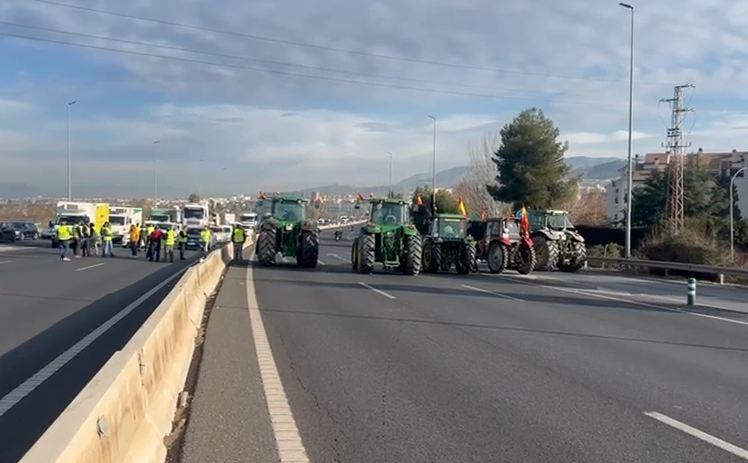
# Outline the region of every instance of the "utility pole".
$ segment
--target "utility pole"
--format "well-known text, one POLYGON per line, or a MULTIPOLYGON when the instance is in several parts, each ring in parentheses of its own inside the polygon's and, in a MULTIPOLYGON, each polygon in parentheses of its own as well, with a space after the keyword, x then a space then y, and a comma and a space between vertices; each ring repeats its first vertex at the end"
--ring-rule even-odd
POLYGON ((624 3, 619 3, 620 6, 630 10, 630 17, 631 21, 630 30, 630 40, 629 99, 628 122, 628 156, 627 179, 626 223, 625 236, 625 258, 631 258, 631 252, 632 189, 633 184, 632 143, 633 109, 633 78, 634 56, 634 6, 624 3))
POLYGON ((72 173, 71 164, 71 134, 70 130, 71 122, 71 107, 78 101, 74 100, 67 103, 67 168, 67 193, 68 201, 72 201, 72 178, 71 171, 72 173))
POLYGON ((389 189, 388 197, 392 197, 392 171, 393 153, 388 151, 389 157, 389 170, 388 191, 389 189))
POLYGON ((158 190, 157 167, 157 159, 156 152, 157 150, 155 146, 160 143, 160 140, 154 140, 153 143, 154 147, 153 152, 153 166, 154 188, 153 207, 155 208, 157 206, 158 190))
POLYGON ((667 142, 665 143, 666 151, 669 155, 670 173, 669 186, 667 200, 667 215, 668 227, 672 234, 678 234, 684 226, 684 190, 683 181, 684 159, 684 151, 690 144, 684 144, 682 130, 682 126, 687 112, 693 109, 683 107, 683 91, 687 88, 694 88, 692 84, 674 86, 674 94, 672 98, 659 100, 663 102, 672 103, 671 127, 667 129, 667 142))
POLYGON ((432 199, 431 204, 432 214, 435 214, 437 210, 436 205, 435 175, 436 155, 436 134, 437 132, 436 119, 433 115, 428 115, 428 118, 432 119, 433 123, 433 148, 432 171, 432 199))

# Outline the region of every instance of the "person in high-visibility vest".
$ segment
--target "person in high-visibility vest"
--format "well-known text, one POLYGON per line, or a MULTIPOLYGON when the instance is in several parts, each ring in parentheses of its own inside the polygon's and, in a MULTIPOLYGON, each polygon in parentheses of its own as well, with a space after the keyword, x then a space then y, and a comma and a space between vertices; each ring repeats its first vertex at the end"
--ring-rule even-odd
POLYGON ((56 233, 57 233, 57 239, 59 243, 60 257, 61 261, 70 261, 70 258, 67 257, 67 254, 70 248, 71 232, 70 227, 68 226, 66 221, 62 221, 58 226, 56 233))
POLYGON ((186 249, 188 239, 186 234, 184 230, 180 230, 177 238, 177 242, 179 250, 180 260, 185 260, 184 253, 186 249))
POLYGON ((100 234, 93 223, 89 223, 89 236, 90 244, 89 242, 90 250, 90 254, 94 256, 99 256, 100 254, 101 243, 100 234))
POLYGON ((108 222, 105 222, 102 227, 101 232, 103 243, 103 248, 102 257, 114 257, 112 239, 113 241, 113 233, 108 222))
POLYGON ((205 227, 200 233, 200 239, 201 243, 202 251, 204 255, 208 253, 210 249, 211 233, 209 227, 205 225, 205 227))
POLYGON ((164 249, 165 251, 164 258, 165 262, 168 256, 169 263, 174 261, 174 248, 176 240, 176 235, 172 225, 167 231, 165 235, 164 244, 164 249))
POLYGON ((232 240, 234 248, 234 260, 237 262, 243 262, 243 257, 242 252, 244 244, 246 240, 246 234, 243 228, 236 223, 232 232, 232 240))

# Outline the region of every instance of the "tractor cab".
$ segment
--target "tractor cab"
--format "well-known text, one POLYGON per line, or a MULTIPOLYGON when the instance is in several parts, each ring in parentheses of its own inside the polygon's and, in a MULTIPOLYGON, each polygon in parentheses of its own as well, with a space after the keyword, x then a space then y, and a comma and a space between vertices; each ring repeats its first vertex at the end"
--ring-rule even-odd
POLYGON ((468 219, 460 215, 452 214, 437 214, 431 222, 429 228, 429 236, 438 241, 455 240, 461 241, 467 239, 468 219))
POLYGON ((435 273, 442 271, 448 271, 454 266, 458 273, 463 274, 477 271, 476 248, 474 238, 468 234, 468 219, 462 215, 454 214, 439 213, 432 218, 428 226, 428 231, 423 240, 423 266, 426 271, 435 273))
POLYGON ((383 199, 370 199, 370 204, 369 225, 383 226, 389 228, 393 228, 411 224, 410 223, 409 208, 407 203, 403 200, 383 199))
POLYGON ((529 221, 533 230, 540 229, 548 229, 557 231, 576 230, 569 218, 567 211, 557 210, 540 210, 538 211, 532 211, 528 212, 529 221))
POLYGON ((542 270, 558 270, 574 272, 580 269, 586 264, 586 248, 584 238, 578 233, 570 220, 566 211, 554 210, 536 210, 527 212, 531 227, 533 240, 537 257, 537 267, 542 270))

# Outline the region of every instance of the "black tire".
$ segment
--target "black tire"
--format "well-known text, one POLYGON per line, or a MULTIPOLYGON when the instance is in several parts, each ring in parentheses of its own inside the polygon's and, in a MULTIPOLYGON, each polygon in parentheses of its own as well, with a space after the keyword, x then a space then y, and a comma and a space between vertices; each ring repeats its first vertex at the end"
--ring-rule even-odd
POLYGON ((519 243, 516 251, 515 260, 516 270, 521 274, 528 274, 532 272, 536 265, 536 256, 534 248, 523 243, 519 243))
POLYGON ((257 245, 257 254, 260 265, 267 266, 274 265, 276 258, 276 235, 277 231, 275 227, 271 226, 264 226, 260 232, 257 245))
POLYGON ((357 236, 353 241, 351 249, 351 259, 350 257, 353 273, 358 271, 359 239, 357 236))
POLYGON ((559 270, 567 272, 574 272, 579 270, 584 267, 587 259, 586 246, 584 242, 574 242, 571 246, 572 256, 570 260, 569 264, 559 266, 559 270))
POLYGON ((469 271, 474 273, 478 272, 477 249, 477 243, 470 243, 468 246, 468 255, 469 271))
POLYGON ((432 244, 432 264, 435 273, 444 270, 449 270, 444 268, 444 263, 445 263, 443 250, 440 244, 432 244))
POLYGON ((475 250, 472 245, 468 243, 464 243, 460 248, 459 253, 455 262, 455 267, 458 274, 464 275, 470 273, 471 265, 471 249, 475 250))
POLYGON ((491 273, 501 273, 506 269, 508 262, 508 251, 505 245, 498 241, 495 241, 490 244, 487 257, 488 268, 491 273))
POLYGON ((375 260, 375 235, 365 235, 361 241, 361 249, 359 267, 360 273, 368 274, 373 272, 375 260))
POLYGON ((555 241, 549 240, 544 236, 540 235, 533 238, 536 260, 536 269, 541 270, 552 271, 558 269, 558 260, 559 252, 558 245, 555 241))
POLYGON ((417 275, 421 272, 422 260, 422 247, 420 235, 404 236, 406 253, 404 261, 403 273, 413 276, 417 275))
POLYGON ((301 244, 300 248, 297 252, 297 265, 306 268, 314 268, 317 266, 319 246, 319 238, 317 234, 312 231, 302 231, 301 236, 301 244))

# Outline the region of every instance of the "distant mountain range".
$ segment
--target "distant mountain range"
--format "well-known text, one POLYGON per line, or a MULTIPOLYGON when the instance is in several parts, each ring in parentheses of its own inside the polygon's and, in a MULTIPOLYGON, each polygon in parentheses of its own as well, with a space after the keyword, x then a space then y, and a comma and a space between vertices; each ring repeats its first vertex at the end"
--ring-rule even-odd
MULTIPOLYGON (((610 157, 599 157, 573 156, 566 159, 567 163, 571 169, 571 176, 581 175, 584 181, 598 181, 611 179, 619 176, 619 169, 625 166, 625 159, 610 157)), ((342 195, 355 194, 359 192, 366 194, 382 195, 387 194, 388 186, 363 186, 335 184, 323 186, 308 188, 294 192, 299 194, 310 195, 317 192, 323 195, 342 195)), ((469 166, 459 166, 437 172, 436 177, 436 185, 452 187, 456 186, 469 170, 469 166)), ((393 192, 411 192, 418 186, 426 184, 430 185, 432 181, 431 173, 426 172, 413 175, 393 184, 393 192)))

